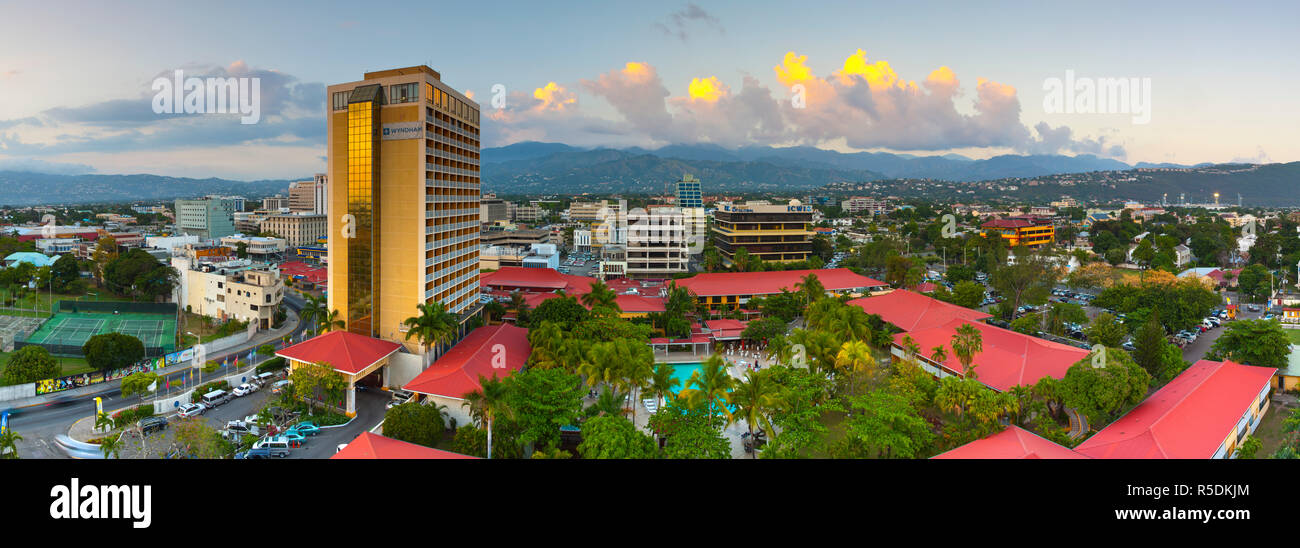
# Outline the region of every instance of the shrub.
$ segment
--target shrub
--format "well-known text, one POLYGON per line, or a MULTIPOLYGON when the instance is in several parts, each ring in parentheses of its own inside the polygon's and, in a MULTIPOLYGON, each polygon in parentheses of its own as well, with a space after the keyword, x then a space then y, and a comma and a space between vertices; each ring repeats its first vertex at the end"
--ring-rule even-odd
POLYGON ((204 395, 215 390, 228 390, 230 387, 228 381, 222 380, 203 384, 194 390, 191 396, 191 403, 198 403, 204 395))
POLYGON ((283 370, 287 367, 287 362, 283 357, 277 356, 267 360, 256 367, 255 372, 259 374, 267 372, 283 370))
POLYGON ((155 415, 153 404, 146 404, 120 410, 112 414, 110 417, 112 419, 114 428, 121 428, 131 426, 141 419, 155 415))

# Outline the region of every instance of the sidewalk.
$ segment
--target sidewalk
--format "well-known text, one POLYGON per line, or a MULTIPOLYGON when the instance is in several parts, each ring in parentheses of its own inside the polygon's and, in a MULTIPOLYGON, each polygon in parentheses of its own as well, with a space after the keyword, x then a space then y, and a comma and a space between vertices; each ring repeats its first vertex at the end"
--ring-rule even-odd
MULTIPOLYGON (((267 331, 260 331, 254 337, 244 344, 210 356, 209 361, 220 361, 234 355, 238 358, 244 356, 250 351, 264 344, 277 342, 283 337, 296 331, 300 323, 297 310, 288 308, 286 321, 280 328, 267 331)), ((7 408, 19 408, 45 404, 55 400, 73 399, 91 396, 120 389, 120 382, 111 381, 63 391, 40 395, 34 397, 0 402, 0 406, 7 408)), ((153 371, 161 377, 189 369, 192 364, 182 363, 153 371)))

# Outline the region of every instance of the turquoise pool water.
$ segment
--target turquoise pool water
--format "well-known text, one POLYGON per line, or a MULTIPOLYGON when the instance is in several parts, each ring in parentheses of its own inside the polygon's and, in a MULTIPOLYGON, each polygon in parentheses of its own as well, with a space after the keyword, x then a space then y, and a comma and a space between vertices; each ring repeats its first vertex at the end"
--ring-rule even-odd
MULTIPOLYGON (((690 379, 695 372, 702 369, 700 361, 693 363, 681 363, 671 364, 674 369, 672 377, 680 381, 676 390, 680 391, 689 388, 693 388, 690 385, 690 379)), ((736 409, 732 406, 729 406, 729 410, 733 411, 736 409)))

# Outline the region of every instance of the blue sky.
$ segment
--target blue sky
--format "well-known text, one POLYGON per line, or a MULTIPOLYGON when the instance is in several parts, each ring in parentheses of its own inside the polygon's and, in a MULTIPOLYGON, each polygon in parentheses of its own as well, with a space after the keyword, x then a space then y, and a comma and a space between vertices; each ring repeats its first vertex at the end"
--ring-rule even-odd
POLYGON ((1300 161, 1296 19, 1300 13, 1295 3, 1096 2, 1046 4, 1042 2, 496 2, 487 3, 391 2, 381 4, 266 2, 201 3, 133 2, 128 4, 0 2, 0 165, 243 179, 296 177, 324 170, 324 85, 359 79, 364 71, 429 63, 455 88, 472 92, 484 105, 485 146, 540 139, 580 145, 653 146, 679 142, 817 146, 842 150, 888 150, 921 154, 1094 153, 1134 162, 1300 161), (241 125, 234 116, 158 116, 148 109, 153 78, 180 68, 191 74, 263 77, 264 117, 257 125, 241 125), (1130 114, 1048 113, 1044 107, 1044 80, 1063 77, 1067 69, 1084 78, 1150 78, 1150 123, 1134 124, 1130 114), (807 81, 783 78, 776 69, 791 51, 808 71, 807 81), (790 109, 791 83, 807 86, 807 110, 790 109), (505 85, 508 106, 497 112, 488 106, 493 84, 505 85))

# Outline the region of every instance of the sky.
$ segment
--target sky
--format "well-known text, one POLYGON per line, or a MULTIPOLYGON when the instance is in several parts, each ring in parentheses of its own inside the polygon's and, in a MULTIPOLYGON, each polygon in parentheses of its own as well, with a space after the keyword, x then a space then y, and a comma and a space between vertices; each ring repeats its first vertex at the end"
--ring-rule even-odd
POLYGON ((358 80, 367 71, 426 64, 481 104, 485 148, 529 140, 615 147, 708 143, 724 146, 812 146, 843 151, 886 151, 925 155, 956 153, 979 159, 1002 154, 1093 154, 1129 162, 1283 162, 1300 160, 1300 66, 1299 2, 1126 2, 624 2, 324 2, 0 2, 0 149, 0 168, 55 172, 138 173, 247 180, 302 177, 325 170, 325 87, 358 80), (188 77, 245 77, 260 79, 260 115, 256 123, 242 124, 239 114, 156 114, 154 81, 178 70, 188 77), (1104 90, 1122 81, 1128 85, 1129 104, 1113 104, 1104 90))

